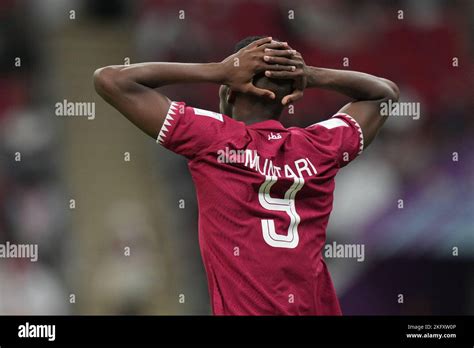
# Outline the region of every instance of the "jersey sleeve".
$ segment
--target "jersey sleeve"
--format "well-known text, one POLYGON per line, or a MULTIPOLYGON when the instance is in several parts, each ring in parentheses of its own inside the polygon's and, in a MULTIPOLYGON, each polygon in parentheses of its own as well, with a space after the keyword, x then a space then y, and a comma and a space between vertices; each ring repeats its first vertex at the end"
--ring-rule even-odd
POLYGON ((344 113, 338 113, 329 119, 312 125, 306 128, 310 135, 310 139, 315 146, 319 147, 323 151, 331 155, 339 167, 343 167, 349 163, 362 153, 364 146, 364 137, 360 126, 356 120, 349 115, 344 113))
POLYGON ((215 150, 222 143, 236 134, 243 128, 241 122, 236 121, 229 117, 219 113, 188 106, 183 102, 173 102, 171 104, 161 129, 157 137, 157 142, 166 148, 189 159, 193 159, 201 154, 215 150))

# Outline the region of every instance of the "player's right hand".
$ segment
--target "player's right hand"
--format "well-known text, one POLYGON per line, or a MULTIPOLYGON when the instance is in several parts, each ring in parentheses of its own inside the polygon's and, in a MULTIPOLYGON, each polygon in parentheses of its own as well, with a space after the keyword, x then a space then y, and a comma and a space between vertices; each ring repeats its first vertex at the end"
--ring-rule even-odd
POLYGON ((290 71, 276 71, 266 70, 265 75, 270 78, 290 79, 294 79, 294 89, 292 93, 282 98, 282 104, 287 105, 303 97, 304 91, 307 85, 307 67, 300 53, 292 49, 292 56, 288 57, 281 54, 281 50, 266 49, 265 52, 264 60, 269 63, 291 66, 295 66, 297 69, 290 71))
POLYGON ((264 71, 285 72, 291 72, 296 70, 295 65, 281 64, 277 62, 267 62, 263 59, 266 54, 265 50, 269 49, 273 51, 278 51, 282 57, 292 57, 294 51, 290 49, 286 42, 273 41, 271 37, 267 37, 255 41, 240 50, 234 54, 228 57, 220 63, 223 70, 222 74, 223 78, 223 84, 227 85, 234 91, 245 93, 251 93, 263 97, 275 98, 274 92, 265 89, 257 88, 252 82, 255 75, 264 71))

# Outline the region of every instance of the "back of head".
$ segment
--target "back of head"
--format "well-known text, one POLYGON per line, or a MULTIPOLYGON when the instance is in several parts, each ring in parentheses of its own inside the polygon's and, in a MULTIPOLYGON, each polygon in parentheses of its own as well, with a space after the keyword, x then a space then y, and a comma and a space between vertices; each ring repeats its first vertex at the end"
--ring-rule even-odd
MULTIPOLYGON (((283 105, 280 103, 283 97, 291 93, 293 89, 293 80, 269 78, 264 75, 264 72, 254 76, 253 83, 256 87, 269 90, 275 93, 276 98, 272 100, 268 98, 264 98, 253 95, 247 94, 240 96, 248 99, 253 104, 260 104, 266 108, 273 116, 278 117, 281 113, 283 109, 283 105)), ((234 53, 245 47, 255 41, 265 37, 266 36, 250 36, 238 42, 235 46, 234 53)), ((274 39, 278 41, 280 40, 274 39)))

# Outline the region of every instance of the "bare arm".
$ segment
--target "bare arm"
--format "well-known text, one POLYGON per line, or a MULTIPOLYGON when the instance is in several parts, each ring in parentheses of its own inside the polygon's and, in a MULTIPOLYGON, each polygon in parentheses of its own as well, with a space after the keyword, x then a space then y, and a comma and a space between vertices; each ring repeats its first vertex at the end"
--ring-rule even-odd
POLYGON ((295 79, 295 91, 281 101, 285 104, 295 101, 303 95, 303 89, 308 87, 332 90, 353 98, 353 102, 349 103, 340 109, 339 112, 346 113, 355 118, 361 127, 364 138, 364 146, 367 147, 373 140, 387 118, 380 115, 380 104, 389 100, 397 101, 399 97, 399 90, 395 83, 386 79, 360 72, 352 71, 328 69, 306 66, 299 52, 294 51, 294 55, 291 59, 280 57, 280 52, 270 49, 266 53, 270 58, 265 60, 268 62, 283 64, 289 64, 297 66, 296 71, 290 72, 266 71, 268 77, 295 79))
POLYGON ((333 90, 350 97, 355 100, 347 104, 338 111, 352 116, 359 124, 362 130, 364 137, 364 144, 366 148, 373 140, 387 118, 380 115, 381 103, 390 100, 397 101, 399 97, 399 90, 395 83, 391 81, 371 75, 360 72, 309 67, 308 78, 308 87, 313 87, 333 90))
MULTIPOLYGON (((267 69, 274 70, 291 70, 292 66, 281 66, 265 63, 263 59, 264 49, 269 48, 282 50, 288 46, 286 44, 274 42, 269 37, 256 41, 219 63, 194 64, 180 63, 144 63, 125 66, 109 66, 97 70, 94 75, 94 83, 97 93, 106 101, 114 107, 139 128, 152 137, 156 137, 163 123, 170 105, 170 100, 156 89, 169 84, 207 82, 219 84, 226 84, 234 90, 274 98, 274 92, 257 88, 252 83, 252 79, 255 74, 267 69)), ((286 49, 286 56, 291 55, 286 49)))
POLYGON ((106 101, 114 107, 139 128, 151 137, 156 138, 170 105, 170 100, 156 89, 167 84, 185 82, 212 82, 219 83, 222 78, 218 64, 191 64, 169 63, 144 63, 127 66, 110 66, 96 70, 94 77, 94 82, 97 93, 106 101))

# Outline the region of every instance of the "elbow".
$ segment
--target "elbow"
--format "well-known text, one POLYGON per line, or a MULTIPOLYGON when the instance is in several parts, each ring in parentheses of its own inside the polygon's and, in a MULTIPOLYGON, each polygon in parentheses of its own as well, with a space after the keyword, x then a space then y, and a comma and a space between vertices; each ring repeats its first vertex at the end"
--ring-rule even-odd
POLYGON ((384 78, 380 79, 385 83, 387 87, 386 96, 386 100, 398 101, 400 96, 400 91, 398 87, 393 81, 386 79, 382 79, 384 78))
POLYGON ((110 67, 102 67, 104 68, 100 68, 95 71, 93 76, 94 86, 97 93, 102 96, 106 93, 106 91, 111 89, 114 83, 114 68, 110 67))
POLYGON ((116 67, 110 66, 100 68, 95 71, 93 76, 94 86, 97 93, 102 96, 109 94, 118 88, 119 82, 118 84, 119 79, 118 77, 120 69, 116 67))

